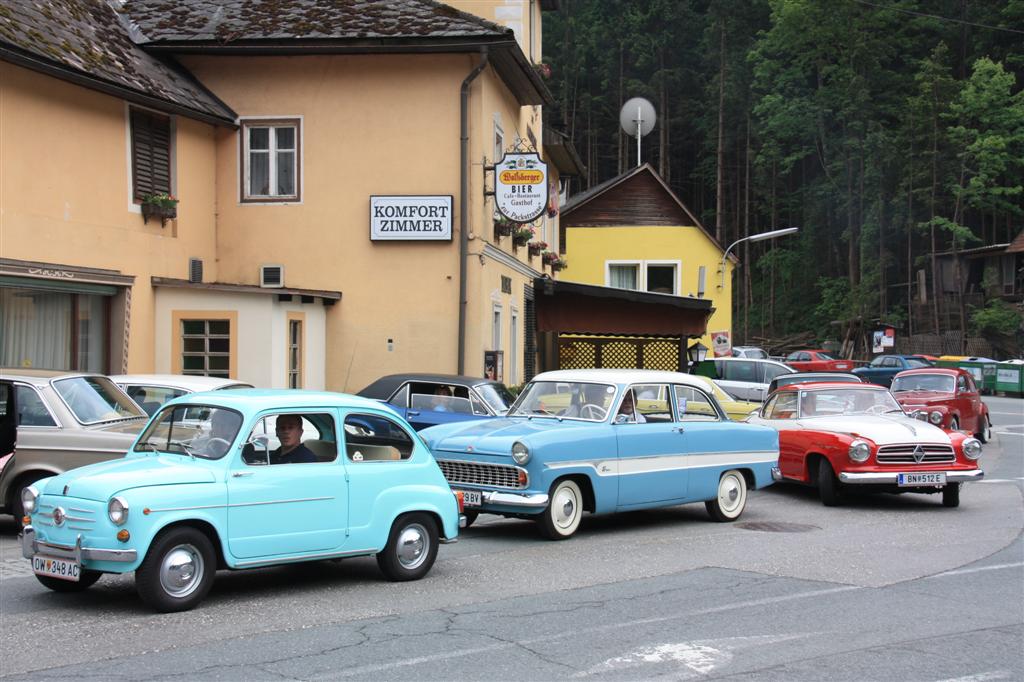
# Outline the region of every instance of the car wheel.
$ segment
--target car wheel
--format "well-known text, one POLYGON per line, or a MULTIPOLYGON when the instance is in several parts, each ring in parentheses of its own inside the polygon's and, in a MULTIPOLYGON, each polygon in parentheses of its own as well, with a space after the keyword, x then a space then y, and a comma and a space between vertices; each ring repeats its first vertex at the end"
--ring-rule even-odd
POLYGON ((991 422, 989 417, 987 414, 982 416, 982 427, 979 433, 975 434, 976 438, 983 443, 988 443, 991 439, 991 422))
POLYGON ((79 579, 77 582, 58 579, 50 576, 36 575, 37 580, 44 586, 51 590, 58 592, 65 593, 81 592, 87 589, 97 582, 103 576, 102 572, 85 569, 81 569, 79 579))
POLYGON ((951 431, 955 431, 959 430, 959 422, 957 417, 953 417, 950 422, 950 427, 949 427, 951 431))
POLYGON ((942 503, 944 507, 951 508, 955 508, 959 506, 960 502, 960 483, 952 483, 945 486, 942 492, 942 503))
POLYGON ((728 470, 721 477, 716 498, 705 502, 706 509, 713 519, 720 522, 729 522, 737 520, 744 510, 747 497, 747 489, 745 477, 737 470, 728 470))
POLYGON ((410 513, 399 517, 393 524, 387 544, 377 556, 377 564, 388 580, 395 581, 407 581, 420 579, 427 574, 435 561, 438 547, 438 532, 436 523, 432 517, 424 513, 410 513))
POLYGON ((822 458, 818 468, 818 481, 819 495, 822 502, 825 506, 837 506, 841 500, 840 484, 828 459, 822 458))
POLYGON ((212 587, 216 566, 216 559, 213 545, 206 535, 192 527, 180 526, 163 531, 153 542, 144 560, 136 571, 136 587, 141 600, 156 610, 162 612, 172 612, 188 610, 199 604, 212 587))
POLYGON ((580 488, 574 481, 567 479, 559 482, 553 489, 550 495, 549 503, 538 519, 538 526, 542 534, 547 538, 553 540, 562 540, 567 539, 575 533, 579 526, 583 511, 582 506, 583 498, 580 488))
POLYGON ((468 511, 463 514, 465 518, 465 528, 469 528, 477 520, 479 512, 468 511))

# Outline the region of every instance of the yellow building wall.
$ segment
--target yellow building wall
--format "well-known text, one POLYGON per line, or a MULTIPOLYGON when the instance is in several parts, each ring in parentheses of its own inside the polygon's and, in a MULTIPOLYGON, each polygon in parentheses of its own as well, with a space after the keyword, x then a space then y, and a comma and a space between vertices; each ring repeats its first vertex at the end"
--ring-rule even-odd
POLYGON ((704 298, 710 299, 715 311, 709 319, 706 334, 699 339, 707 348, 712 349, 711 332, 732 331, 732 280, 733 262, 727 262, 724 289, 719 286, 721 281, 720 269, 722 250, 698 228, 693 226, 667 227, 659 226, 583 227, 567 226, 565 256, 569 267, 562 272, 561 280, 606 286, 606 262, 611 261, 679 261, 677 276, 678 294, 685 296, 697 296, 698 288, 699 266, 705 266, 706 273, 704 298))
MULTIPOLYGON (((342 291, 342 300, 327 310, 326 386, 330 390, 357 391, 383 374, 410 371, 456 372, 457 366, 459 285, 460 159, 459 94, 462 81, 479 61, 476 55, 336 55, 303 57, 186 57, 183 64, 241 117, 301 117, 301 202, 284 205, 240 204, 240 133, 222 129, 217 134, 218 273, 223 282, 257 284, 260 264, 283 264, 286 287, 342 291), (453 195, 453 241, 371 242, 369 235, 370 195, 453 195)), ((501 285, 497 271, 516 278, 507 305, 522 298, 522 283, 530 278, 484 256, 484 243, 492 240, 492 205, 485 198, 484 164, 493 157, 493 122, 496 114, 502 119, 508 144, 519 127, 519 106, 489 68, 474 83, 470 96, 469 207, 470 230, 466 332, 466 374, 481 375, 484 350, 491 347, 490 294, 501 285)), ((515 257, 527 264, 526 248, 515 257)), ((511 253, 509 237, 500 246, 511 253)))
POLYGON ((178 218, 162 227, 157 220, 145 225, 138 207, 132 204, 127 105, 125 101, 0 61, 0 257, 75 266, 110 269, 136 277, 132 293, 127 371, 134 372, 154 371, 154 335, 152 276, 187 278, 188 257, 204 258, 207 281, 215 279, 215 151, 213 126, 181 117, 174 117, 175 194, 180 198, 178 218))

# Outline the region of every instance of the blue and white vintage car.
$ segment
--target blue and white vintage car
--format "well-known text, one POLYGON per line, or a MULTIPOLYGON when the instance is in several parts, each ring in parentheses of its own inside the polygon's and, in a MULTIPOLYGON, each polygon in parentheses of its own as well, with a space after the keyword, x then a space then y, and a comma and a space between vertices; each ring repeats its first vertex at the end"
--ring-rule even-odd
POLYGON ((410 426, 381 402, 341 394, 300 391, 239 390, 192 394, 169 402, 155 414, 124 458, 84 467, 38 481, 24 491, 22 500, 28 517, 22 535, 22 549, 42 585, 60 592, 83 591, 105 574, 134 572, 139 597, 158 611, 191 609, 210 591, 216 569, 241 569, 286 563, 375 554, 384 576, 396 581, 422 578, 435 562, 438 544, 456 540, 460 521, 458 503, 436 463, 410 426))
POLYGON ((565 539, 576 533, 583 511, 598 513, 632 510, 704 501, 711 516, 720 521, 734 521, 744 511, 748 489, 771 485, 779 457, 778 434, 764 427, 731 421, 703 384, 687 374, 638 370, 565 370, 539 374, 527 385, 505 418, 438 426, 420 431, 453 488, 463 493, 468 523, 480 512, 536 519, 543 534, 550 539, 565 539))

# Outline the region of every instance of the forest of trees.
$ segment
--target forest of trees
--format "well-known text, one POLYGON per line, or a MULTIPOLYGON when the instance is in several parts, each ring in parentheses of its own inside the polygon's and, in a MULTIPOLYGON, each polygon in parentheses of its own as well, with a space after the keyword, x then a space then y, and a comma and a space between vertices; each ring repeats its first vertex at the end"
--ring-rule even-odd
MULTIPOLYGON (((628 98, 641 95, 655 104, 659 122, 644 142, 643 155, 724 246, 741 237, 787 226, 800 226, 799 234, 774 241, 741 244, 734 307, 734 336, 740 340, 813 331, 819 341, 838 336, 833 320, 891 323, 910 333, 936 332, 938 313, 907 319, 919 269, 931 284, 935 253, 1012 241, 1024 224, 1024 0, 561 0, 559 11, 545 14, 544 57, 553 70, 549 83, 558 104, 545 119, 569 133, 589 172, 571 188, 577 193, 636 165, 635 142, 619 130, 619 109, 628 98)), ((1020 309, 994 298, 985 308, 961 306, 960 326, 975 334, 1013 334, 1020 324, 1020 309)))

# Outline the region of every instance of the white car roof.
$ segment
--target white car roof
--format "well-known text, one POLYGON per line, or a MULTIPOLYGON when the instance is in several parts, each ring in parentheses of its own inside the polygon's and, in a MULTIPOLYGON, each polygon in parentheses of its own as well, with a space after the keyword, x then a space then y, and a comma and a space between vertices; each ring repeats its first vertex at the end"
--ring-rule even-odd
POLYGON ((720 362, 757 362, 768 363, 787 368, 793 373, 794 370, 783 362, 774 360, 767 358, 756 358, 734 357, 725 356, 727 357, 706 358, 705 362, 709 361, 720 362))
POLYGON ((127 384, 157 386, 181 389, 191 392, 200 392, 220 389, 226 386, 236 386, 252 388, 251 384, 236 380, 202 376, 163 374, 130 374, 128 375, 111 375, 110 379, 119 384, 127 384))
POLYGON ((577 382, 612 383, 619 384, 652 383, 667 383, 684 384, 707 389, 700 379, 691 375, 677 372, 633 369, 576 369, 574 370, 558 370, 545 372, 535 376, 532 381, 577 382))

